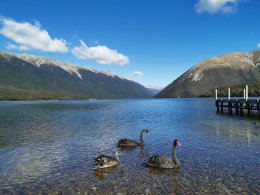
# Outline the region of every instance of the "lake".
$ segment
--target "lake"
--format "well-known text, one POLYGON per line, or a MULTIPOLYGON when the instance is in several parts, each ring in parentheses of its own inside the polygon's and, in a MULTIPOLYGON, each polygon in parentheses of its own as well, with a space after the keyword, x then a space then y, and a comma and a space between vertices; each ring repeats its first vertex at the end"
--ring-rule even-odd
POLYGON ((120 100, 68 101, 40 101, 0 102, 0 194, 53 194, 57 193, 70 194, 114 194, 118 193, 125 194, 213 194, 260 194, 260 121, 258 117, 248 118, 249 117, 230 116, 226 114, 217 114, 213 99, 154 99, 120 100), (122 138, 130 138, 139 141, 140 131, 145 128, 150 129, 150 135, 144 135, 145 145, 143 149, 137 148, 130 150, 119 150, 120 165, 101 171, 93 171, 93 159, 101 154, 114 155, 118 140, 122 138), (148 154, 162 154, 171 158, 173 139, 179 138, 181 145, 177 150, 177 155, 182 165, 180 169, 162 170, 147 167, 145 163, 148 154))

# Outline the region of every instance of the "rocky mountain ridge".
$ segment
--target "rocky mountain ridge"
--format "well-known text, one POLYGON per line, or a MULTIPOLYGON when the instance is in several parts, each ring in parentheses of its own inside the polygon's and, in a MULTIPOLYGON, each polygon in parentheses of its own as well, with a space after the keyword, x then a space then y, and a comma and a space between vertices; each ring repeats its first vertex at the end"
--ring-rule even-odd
POLYGON ((0 99, 5 100, 12 99, 12 100, 19 99, 45 99, 92 99, 105 98, 109 99, 114 98, 145 98, 153 96, 145 87, 137 83, 118 76, 108 71, 100 71, 87 67, 80 67, 66 62, 58 61, 54 59, 25 54, 19 54, 4 52, 0 52, 0 87, 1 95, 0 99))
POLYGON ((260 79, 260 50, 245 53, 241 53, 237 52, 235 53, 227 54, 204 60, 191 68, 174 81, 159 93, 155 97, 197 97, 202 95, 206 93, 210 90, 221 87, 243 84, 249 83, 260 79))

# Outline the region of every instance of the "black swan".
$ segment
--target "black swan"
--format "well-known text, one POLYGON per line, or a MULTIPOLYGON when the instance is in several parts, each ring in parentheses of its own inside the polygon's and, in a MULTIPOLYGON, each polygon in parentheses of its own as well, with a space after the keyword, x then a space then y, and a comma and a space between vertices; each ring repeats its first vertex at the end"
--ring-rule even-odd
POLYGON ((100 169, 105 168, 112 167, 116 165, 120 162, 119 159, 118 153, 116 150, 115 155, 115 157, 113 157, 105 155, 101 155, 99 156, 94 159, 94 162, 96 166, 94 169, 94 170, 96 169, 100 169))
POLYGON ((147 165, 153 167, 169 169, 180 167, 181 165, 178 159, 177 160, 176 151, 176 147, 181 145, 178 139, 176 139, 173 141, 172 158, 173 159, 168 158, 164 156, 154 155, 150 156, 148 159, 147 165))
POLYGON ((133 140, 125 138, 120 140, 119 139, 118 146, 119 147, 131 147, 144 146, 144 142, 143 135, 144 131, 145 133, 149 133, 149 130, 147 129, 143 129, 140 133, 140 140, 141 142, 139 143, 133 140))

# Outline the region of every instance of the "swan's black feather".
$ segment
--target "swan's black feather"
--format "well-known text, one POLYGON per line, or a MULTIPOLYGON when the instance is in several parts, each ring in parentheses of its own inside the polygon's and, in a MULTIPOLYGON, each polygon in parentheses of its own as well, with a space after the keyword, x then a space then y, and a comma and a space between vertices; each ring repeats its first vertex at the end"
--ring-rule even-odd
POLYGON ((138 146, 141 144, 135 141, 130 139, 125 138, 120 140, 119 139, 118 146, 121 147, 131 147, 138 146))
POLYGON ((132 147, 143 146, 144 144, 143 138, 143 134, 144 132, 147 133, 150 131, 147 129, 143 129, 140 133, 140 140, 141 142, 139 143, 133 140, 125 138, 124 139, 120 139, 118 143, 118 147, 132 147))

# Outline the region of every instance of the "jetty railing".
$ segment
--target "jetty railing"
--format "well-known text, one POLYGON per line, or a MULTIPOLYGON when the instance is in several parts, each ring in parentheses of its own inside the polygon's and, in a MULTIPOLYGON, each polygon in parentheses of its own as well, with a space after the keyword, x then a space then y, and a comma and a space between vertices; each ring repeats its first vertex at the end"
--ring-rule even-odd
POLYGON ((228 110, 228 113, 232 115, 234 110, 236 115, 240 114, 240 116, 243 116, 245 111, 246 113, 247 111, 248 116, 250 116, 254 113, 252 112, 258 112, 258 113, 260 117, 260 100, 258 99, 249 99, 248 96, 248 86, 246 86, 246 88, 244 90, 244 94, 243 98, 235 99, 231 99, 230 96, 230 88, 228 88, 228 98, 219 99, 218 96, 218 91, 216 88, 215 92, 215 96, 216 102, 215 100, 215 105, 217 109, 217 113, 222 112, 220 113, 224 113, 224 109, 228 110))

